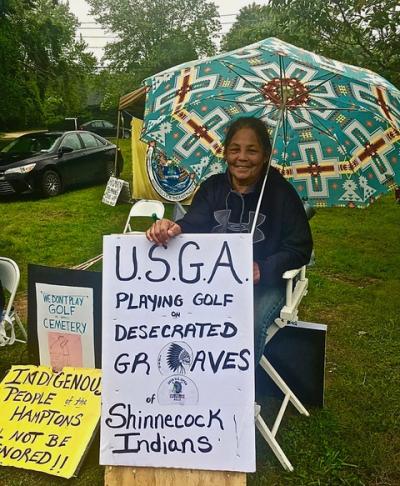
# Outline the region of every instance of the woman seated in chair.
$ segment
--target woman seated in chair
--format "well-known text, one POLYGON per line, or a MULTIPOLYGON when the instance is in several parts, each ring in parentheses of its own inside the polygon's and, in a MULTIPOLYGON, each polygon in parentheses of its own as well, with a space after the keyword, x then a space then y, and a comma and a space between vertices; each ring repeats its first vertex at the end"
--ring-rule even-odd
POLYGON ((246 233, 252 230, 253 221, 259 197, 262 199, 253 237, 253 255, 254 310, 255 322, 254 326, 255 364, 259 362, 263 352, 267 329, 278 316, 285 302, 285 285, 282 278, 283 273, 290 269, 298 268, 309 262, 312 249, 312 238, 308 220, 301 201, 292 185, 273 167, 268 167, 271 155, 271 146, 266 125, 257 118, 244 117, 236 120, 229 127, 224 144, 224 156, 228 166, 226 173, 212 176, 202 183, 184 217, 176 222, 166 219, 162 219, 154 223, 147 232, 147 238, 157 244, 166 244, 169 239, 182 233, 246 233), (263 194, 261 192, 264 178, 268 171, 267 181, 263 194))

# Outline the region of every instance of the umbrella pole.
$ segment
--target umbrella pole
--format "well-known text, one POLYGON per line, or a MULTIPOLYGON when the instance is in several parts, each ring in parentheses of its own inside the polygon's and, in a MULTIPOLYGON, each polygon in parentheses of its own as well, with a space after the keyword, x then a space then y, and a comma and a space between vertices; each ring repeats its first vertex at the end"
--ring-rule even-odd
POLYGON ((275 130, 271 148, 271 152, 269 158, 267 162, 267 169, 264 178, 256 208, 252 225, 251 231, 252 237, 256 227, 262 199, 264 192, 268 176, 272 157, 273 150, 275 146, 278 132, 280 126, 283 118, 284 105, 280 110, 277 124, 275 130))

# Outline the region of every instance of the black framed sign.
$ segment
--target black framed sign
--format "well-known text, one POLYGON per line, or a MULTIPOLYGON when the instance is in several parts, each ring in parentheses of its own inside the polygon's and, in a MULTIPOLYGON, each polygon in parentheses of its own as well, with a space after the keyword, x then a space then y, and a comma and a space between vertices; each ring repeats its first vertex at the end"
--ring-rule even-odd
POLYGON ((102 276, 101 272, 96 272, 49 267, 30 264, 28 268, 28 344, 31 357, 34 363, 49 366, 55 369, 60 369, 66 366, 90 368, 101 368, 101 340, 102 276))
MULTIPOLYGON (((324 390, 326 347, 327 325, 318 323, 299 321, 297 323, 287 325, 279 331, 267 345, 264 352, 266 357, 288 386, 303 403, 314 406, 323 407, 324 401, 324 390)), ((265 396, 282 396, 282 392, 278 388, 259 366, 256 375, 258 395, 257 400, 265 396)))

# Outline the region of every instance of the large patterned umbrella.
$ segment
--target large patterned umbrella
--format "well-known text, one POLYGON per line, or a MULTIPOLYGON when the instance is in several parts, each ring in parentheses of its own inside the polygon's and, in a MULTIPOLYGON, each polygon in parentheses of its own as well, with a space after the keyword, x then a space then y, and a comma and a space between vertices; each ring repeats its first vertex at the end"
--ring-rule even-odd
POLYGON ((244 48, 214 57, 177 66, 145 80, 147 95, 142 139, 148 144, 146 163, 150 179, 157 192, 168 200, 181 200, 189 196, 202 180, 212 174, 225 170, 222 145, 227 126, 231 120, 244 116, 255 116, 264 120, 270 128, 273 145, 272 164, 280 169, 302 197, 313 206, 366 206, 390 188, 400 183, 400 91, 382 77, 370 71, 338 62, 301 49, 274 38, 270 38, 244 48))

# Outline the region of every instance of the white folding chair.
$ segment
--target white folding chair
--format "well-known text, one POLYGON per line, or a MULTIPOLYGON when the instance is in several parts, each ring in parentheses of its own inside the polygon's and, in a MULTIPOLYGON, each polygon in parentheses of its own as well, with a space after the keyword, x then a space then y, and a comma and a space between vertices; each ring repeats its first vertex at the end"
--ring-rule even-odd
POLYGON ((180 202, 175 202, 173 209, 172 218, 173 221, 175 222, 180 219, 183 218, 187 211, 184 207, 180 202))
POLYGON ((164 204, 157 200, 149 200, 143 199, 138 201, 132 206, 130 211, 124 228, 123 233, 132 232, 131 222, 131 218, 138 217, 152 217, 155 219, 162 219, 164 215, 165 209, 164 204))
MULTIPOLYGON (((282 392, 284 396, 282 403, 273 424, 272 429, 268 426, 261 416, 261 408, 256 404, 255 415, 256 426, 282 465, 286 470, 293 471, 293 467, 277 441, 276 436, 288 404, 292 403, 299 413, 309 417, 308 412, 299 400, 264 355, 263 355, 260 361, 260 365, 267 374, 282 392)), ((298 308, 302 298, 306 295, 308 286, 308 280, 306 277, 306 267, 304 266, 298 269, 286 271, 282 277, 286 280, 286 301, 278 317, 268 330, 265 344, 267 345, 274 335, 278 331, 289 323, 297 322, 298 318, 298 308)))
POLYGON ((17 264, 11 259, 4 257, 0 257, 0 278, 3 289, 7 291, 9 295, 5 310, 0 317, 0 346, 12 345, 17 342, 27 343, 27 333, 14 307, 14 301, 20 278, 20 272, 17 264), (22 339, 16 337, 15 330, 15 323, 16 323, 22 335, 22 339))
MULTIPOLYGON (((136 217, 152 217, 156 219, 162 219, 164 215, 165 209, 163 203, 157 200, 148 200, 142 199, 133 204, 129 212, 124 228, 123 233, 132 232, 131 222, 131 218, 136 217)), ((100 254, 84 262, 71 268, 78 270, 86 270, 101 260, 104 254, 100 254)))

